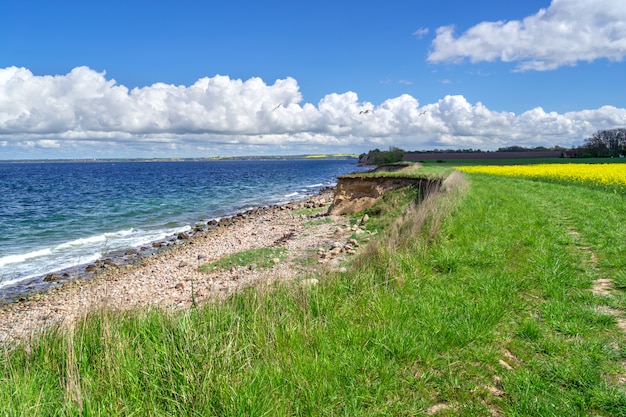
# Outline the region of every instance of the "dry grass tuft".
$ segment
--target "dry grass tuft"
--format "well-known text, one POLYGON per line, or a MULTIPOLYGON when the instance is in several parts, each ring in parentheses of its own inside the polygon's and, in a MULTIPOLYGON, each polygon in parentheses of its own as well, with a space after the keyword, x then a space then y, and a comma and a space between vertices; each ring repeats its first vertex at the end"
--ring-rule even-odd
POLYGON ((455 171, 444 181, 440 187, 436 186, 426 190, 422 198, 411 202, 402 213, 397 217, 384 236, 368 244, 362 255, 357 260, 357 267, 361 267, 365 264, 372 264, 383 265, 388 274, 395 277, 396 284, 402 285, 404 280, 400 258, 397 253, 407 249, 412 253, 419 253, 427 248, 429 242, 433 241, 438 234, 444 220, 455 208, 465 194, 469 189, 469 183, 463 174, 455 171))
POLYGON ((412 202, 403 215, 398 217, 397 221, 390 230, 388 238, 385 240, 388 247, 399 249, 411 245, 415 236, 422 235, 429 241, 433 240, 439 232, 443 221, 454 209, 464 194, 469 188, 469 182, 460 172, 455 171, 446 178, 440 187, 434 187, 427 189, 422 200, 412 202))

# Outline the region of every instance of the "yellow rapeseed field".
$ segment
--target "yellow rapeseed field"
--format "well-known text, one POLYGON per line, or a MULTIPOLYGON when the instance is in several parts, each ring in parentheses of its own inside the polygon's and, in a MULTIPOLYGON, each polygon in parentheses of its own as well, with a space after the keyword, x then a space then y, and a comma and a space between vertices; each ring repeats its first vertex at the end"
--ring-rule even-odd
POLYGON ((497 166, 488 165, 482 166, 468 166, 456 167, 456 169, 469 173, 480 173, 507 176, 523 177, 556 181, 561 182, 569 182, 580 183, 597 186, 619 193, 626 194, 626 164, 619 163, 605 164, 589 164, 570 163, 566 164, 547 164, 525 165, 497 166))

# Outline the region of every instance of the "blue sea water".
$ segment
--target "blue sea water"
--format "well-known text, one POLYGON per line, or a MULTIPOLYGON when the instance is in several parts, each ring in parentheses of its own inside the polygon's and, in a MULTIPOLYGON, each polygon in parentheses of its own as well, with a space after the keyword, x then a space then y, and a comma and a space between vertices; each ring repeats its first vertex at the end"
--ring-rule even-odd
POLYGON ((106 162, 0 163, 0 299, 13 288, 40 281, 48 273, 64 270, 91 262, 108 253, 139 247, 189 229, 198 222, 219 218, 252 208, 302 199, 326 187, 335 185, 338 176, 359 170, 354 159, 342 160, 246 160, 155 162, 106 162))

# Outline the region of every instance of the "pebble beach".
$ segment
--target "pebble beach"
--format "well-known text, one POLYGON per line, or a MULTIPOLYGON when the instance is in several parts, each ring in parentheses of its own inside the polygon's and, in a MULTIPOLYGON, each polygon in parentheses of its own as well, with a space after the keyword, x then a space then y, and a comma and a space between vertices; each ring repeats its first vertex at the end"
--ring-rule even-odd
MULTIPOLYGON (((246 286, 268 284, 281 280, 301 280, 316 281, 313 277, 319 269, 339 268, 341 258, 355 253, 360 245, 349 237, 356 232, 345 217, 327 215, 333 196, 333 189, 327 189, 303 201, 268 207, 235 217, 228 224, 195 233, 167 249, 134 263, 111 268, 91 279, 79 279, 0 307, 0 344, 6 345, 18 340, 25 340, 50 327, 70 325, 90 313, 101 309, 128 310, 153 307, 167 309, 185 309, 196 303, 221 299, 246 286), (253 248, 278 246, 287 248, 285 260, 274 259, 273 267, 267 269, 247 267, 208 273, 199 271, 200 266, 225 256, 253 248), (306 267, 299 260, 306 256, 315 256, 315 260, 306 267)), ((355 228, 357 233, 366 233, 361 229, 355 228)))

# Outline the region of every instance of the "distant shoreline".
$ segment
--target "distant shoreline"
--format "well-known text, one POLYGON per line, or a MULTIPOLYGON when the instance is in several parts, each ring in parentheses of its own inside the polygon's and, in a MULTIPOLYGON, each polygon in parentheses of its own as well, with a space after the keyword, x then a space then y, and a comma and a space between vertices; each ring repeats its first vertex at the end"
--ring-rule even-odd
POLYGON ((52 159, 32 159, 10 160, 0 160, 0 163, 87 163, 102 162, 106 163, 115 162, 192 162, 215 161, 229 161, 256 160, 261 161, 265 160, 269 161, 284 160, 340 160, 359 159, 358 155, 352 154, 307 154, 303 155, 275 155, 253 156, 223 156, 211 157, 189 158, 92 158, 94 159, 84 158, 52 159))

